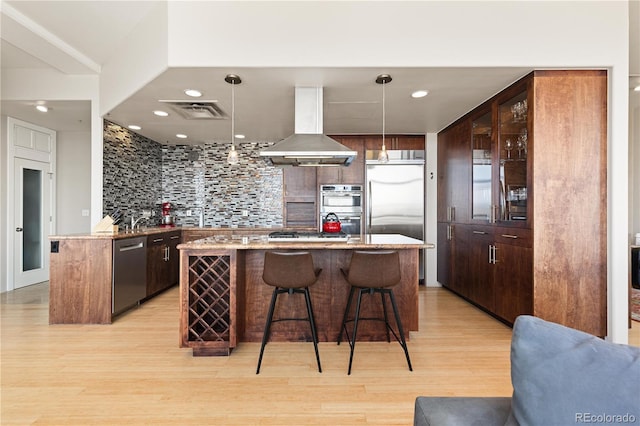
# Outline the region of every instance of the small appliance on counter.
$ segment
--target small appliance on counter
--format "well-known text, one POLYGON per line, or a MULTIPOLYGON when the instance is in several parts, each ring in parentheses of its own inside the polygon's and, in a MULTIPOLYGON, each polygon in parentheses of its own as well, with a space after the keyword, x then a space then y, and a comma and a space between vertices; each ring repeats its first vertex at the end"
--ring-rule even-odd
POLYGON ((341 231, 341 223, 338 217, 335 213, 331 212, 326 215, 323 220, 322 228, 322 232, 327 233, 337 233, 341 231))
POLYGON ((166 202, 162 203, 162 214, 161 223, 160 227, 175 227, 174 218, 171 214, 171 205, 169 202, 166 202))

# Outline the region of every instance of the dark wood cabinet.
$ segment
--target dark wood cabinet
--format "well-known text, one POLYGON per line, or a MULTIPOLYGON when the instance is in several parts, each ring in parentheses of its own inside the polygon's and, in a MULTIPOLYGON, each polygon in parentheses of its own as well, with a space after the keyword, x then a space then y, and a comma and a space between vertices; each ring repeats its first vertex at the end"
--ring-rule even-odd
POLYGON ((287 167, 283 169, 283 210, 284 226, 289 228, 302 227, 317 227, 317 179, 315 167, 287 167))
POLYGON ((332 138, 347 147, 357 152, 357 156, 349 166, 345 167, 321 167, 317 168, 317 182, 318 186, 325 184, 333 184, 337 183, 346 184, 363 184, 365 176, 365 138, 360 136, 337 136, 331 135, 332 138))
POLYGON ((181 240, 181 231, 177 230, 164 233, 149 235, 147 239, 147 296, 153 295, 178 283, 179 275, 179 251, 177 247, 181 240))
POLYGON ((533 287, 533 253, 531 245, 531 234, 527 229, 516 233, 511 229, 498 229, 494 237, 494 309, 495 314, 512 324, 518 315, 533 314, 533 309, 532 305, 533 297, 532 291, 533 287))
POLYGON ((439 222, 457 222, 464 223, 468 221, 469 213, 470 186, 471 176, 471 125, 469 120, 465 119, 438 134, 438 201, 437 214, 439 222))
POLYGON ((473 226, 471 227, 466 227, 468 238, 468 259, 469 264, 468 271, 468 275, 465 281, 468 286, 468 290, 466 296, 482 307, 490 311, 494 311, 495 286, 494 277, 495 268, 492 262, 493 250, 493 229, 473 226))
MULTIPOLYGON (((391 135, 385 135, 385 146, 387 150, 425 150, 425 135, 397 135, 393 134, 391 135)), ((365 150, 380 150, 382 147, 382 135, 372 135, 365 138, 365 150)))
POLYGON ((438 229, 439 255, 452 259, 438 259, 438 266, 447 270, 437 275, 441 283, 511 324, 519 314, 530 314, 599 336, 606 335, 607 218, 607 154, 607 76, 604 70, 551 70, 533 72, 462 117, 438 134, 438 229), (469 246, 458 250, 463 240, 469 246))

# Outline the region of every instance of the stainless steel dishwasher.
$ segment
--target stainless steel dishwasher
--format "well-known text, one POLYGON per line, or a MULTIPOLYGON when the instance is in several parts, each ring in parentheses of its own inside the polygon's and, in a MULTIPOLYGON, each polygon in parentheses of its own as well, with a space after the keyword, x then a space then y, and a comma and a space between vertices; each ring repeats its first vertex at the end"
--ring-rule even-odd
POLYGON ((112 295, 112 314, 117 314, 136 304, 141 300, 146 297, 146 236, 144 237, 130 238, 115 240, 113 246, 113 272, 112 295))

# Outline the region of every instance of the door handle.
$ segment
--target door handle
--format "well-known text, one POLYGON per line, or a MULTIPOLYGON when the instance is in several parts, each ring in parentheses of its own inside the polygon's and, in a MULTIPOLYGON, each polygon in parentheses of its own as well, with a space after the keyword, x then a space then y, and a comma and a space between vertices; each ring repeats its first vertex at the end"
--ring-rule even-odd
POLYGON ((23 230, 23 228, 19 227, 17 227, 16 230, 16 232, 22 232, 23 230))

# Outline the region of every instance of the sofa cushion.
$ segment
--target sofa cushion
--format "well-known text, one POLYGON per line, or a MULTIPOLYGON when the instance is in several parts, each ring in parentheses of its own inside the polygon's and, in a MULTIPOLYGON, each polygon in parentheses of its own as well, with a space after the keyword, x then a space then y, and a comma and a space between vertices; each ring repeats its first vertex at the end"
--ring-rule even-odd
POLYGON ((510 397, 417 397, 415 402, 414 419, 414 426, 473 426, 504 425, 508 418, 510 410, 510 397))
POLYGON ((513 416, 520 425, 562 425, 586 423, 595 424, 632 423, 640 422, 640 348, 610 343, 589 334, 530 316, 519 316, 514 325, 511 347, 511 372, 513 389, 512 406, 513 416))

